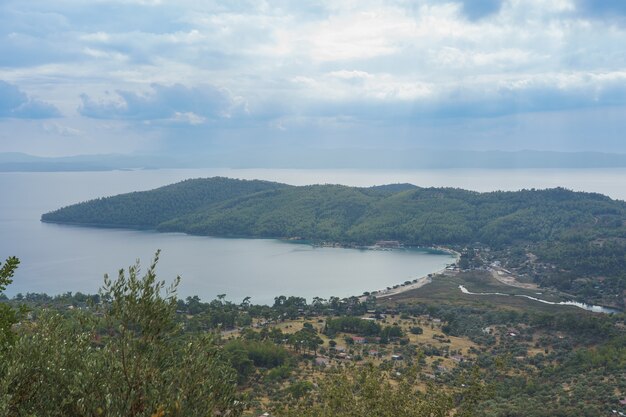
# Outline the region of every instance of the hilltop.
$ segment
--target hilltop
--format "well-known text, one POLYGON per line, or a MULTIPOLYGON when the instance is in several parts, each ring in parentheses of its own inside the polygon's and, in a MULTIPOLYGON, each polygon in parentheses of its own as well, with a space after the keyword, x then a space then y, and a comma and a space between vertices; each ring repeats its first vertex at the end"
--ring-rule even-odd
POLYGON ((316 242, 330 241, 348 245, 370 245, 380 240, 394 240, 410 246, 449 246, 465 252, 463 262, 468 269, 497 261, 539 284, 553 286, 589 300, 600 300, 622 307, 626 284, 626 203, 595 193, 574 192, 563 188, 482 193, 454 188, 423 188, 408 184, 400 184, 362 188, 336 185, 293 186, 271 182, 218 178, 188 180, 149 191, 131 193, 79 203, 44 214, 41 221, 89 226, 134 228, 226 237, 276 238, 295 238, 316 242))

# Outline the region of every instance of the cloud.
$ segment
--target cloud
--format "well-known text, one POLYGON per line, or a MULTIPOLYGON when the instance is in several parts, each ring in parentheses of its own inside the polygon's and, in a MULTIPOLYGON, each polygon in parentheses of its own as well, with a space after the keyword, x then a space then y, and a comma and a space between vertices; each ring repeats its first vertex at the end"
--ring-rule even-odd
POLYGON ((50 134, 69 137, 75 137, 84 136, 84 132, 78 129, 68 126, 53 122, 44 122, 42 126, 43 131, 50 134))
MULTIPOLYGON (((381 142, 397 140, 377 127, 413 130, 418 126, 436 126, 427 134, 479 138, 486 126, 505 117, 559 113, 564 121, 569 113, 577 122, 579 111, 608 111, 625 104, 626 27, 620 24, 626 14, 625 0, 351 0, 271 1, 120 0, 33 2, 6 0, 0 3, 0 77, 30 94, 2 86, 0 117, 34 117, 59 113, 46 102, 56 105, 82 134, 51 125, 44 129, 37 125, 38 135, 88 141, 108 123, 114 123, 120 136, 151 137, 140 145, 152 150, 183 135, 192 150, 194 141, 205 143, 209 140, 271 142, 276 135, 294 141, 318 140, 322 131, 326 138, 351 137, 357 144, 362 132, 379 132, 381 142), (464 133, 459 124, 476 131, 464 133)), ((585 119, 590 131, 597 128, 599 141, 603 141, 605 127, 598 117, 585 119)), ((545 138, 536 135, 536 146, 542 146, 545 138)), ((29 123, 20 123, 22 134, 29 123)), ((564 129, 564 140, 571 134, 564 129)))
POLYGON ((462 0, 462 10, 465 16, 472 20, 476 20, 484 18, 498 12, 502 5, 503 0, 462 0))
POLYGON ((40 119, 58 117, 61 115, 59 111, 55 106, 40 100, 30 97, 16 86, 0 80, 0 118, 7 118, 40 119))
POLYGON ((81 104, 78 110, 81 115, 92 118, 101 119, 118 119, 142 121, 157 121, 198 125, 211 120, 227 119, 245 110, 245 103, 231 96, 227 91, 208 85, 197 86, 192 88, 177 84, 170 86, 152 84, 150 90, 145 93, 140 93, 122 90, 118 90, 115 95, 111 95, 105 100, 95 100, 85 93, 81 95, 81 104))
POLYGON ((579 11, 585 14, 593 16, 598 16, 612 18, 619 17, 623 18, 626 17, 626 2, 622 0, 576 0, 576 4, 579 11))
MULTIPOLYGON (((304 90, 293 94, 308 97, 307 104, 300 105, 307 110, 296 114, 301 119, 304 113, 311 117, 346 117, 352 121, 384 123, 420 123, 429 118, 439 122, 443 119, 495 118, 506 115, 539 112, 551 112, 571 109, 592 108, 600 109, 626 105, 626 71, 599 73, 578 72, 569 74, 543 73, 521 77, 514 75, 504 78, 489 76, 444 83, 425 83, 394 77, 390 74, 371 74, 366 72, 342 70, 328 73, 317 78, 297 77, 292 80, 293 84, 304 90)), ((284 116, 281 125, 285 126, 284 116)))

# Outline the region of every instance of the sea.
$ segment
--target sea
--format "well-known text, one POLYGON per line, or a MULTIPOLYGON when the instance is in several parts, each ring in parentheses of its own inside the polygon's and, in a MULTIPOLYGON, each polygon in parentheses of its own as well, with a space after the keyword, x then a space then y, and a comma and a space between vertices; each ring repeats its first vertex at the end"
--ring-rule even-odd
POLYGON ((51 295, 71 292, 96 293, 102 284, 104 273, 115 277, 121 270, 139 261, 144 272, 158 250, 162 250, 157 269, 158 278, 170 283, 180 275, 179 298, 196 295, 207 301, 223 293, 229 301, 238 302, 249 296, 254 304, 271 304, 279 295, 323 298, 356 296, 416 279, 442 269, 454 260, 451 255, 426 249, 411 249, 384 251, 321 247, 269 239, 229 239, 147 231, 92 228, 41 223, 40 214, 77 202, 121 193, 151 189, 186 179, 219 176, 244 179, 261 179, 299 185, 326 183, 365 186, 399 183, 409 183, 424 187, 452 187, 483 191, 562 187, 582 191, 602 193, 615 199, 626 200, 626 169, 436 170, 309 170, 283 169, 179 169, 139 170, 84 172, 32 172, 0 173, 0 259, 13 255, 20 257, 21 264, 6 294, 46 293, 51 295))

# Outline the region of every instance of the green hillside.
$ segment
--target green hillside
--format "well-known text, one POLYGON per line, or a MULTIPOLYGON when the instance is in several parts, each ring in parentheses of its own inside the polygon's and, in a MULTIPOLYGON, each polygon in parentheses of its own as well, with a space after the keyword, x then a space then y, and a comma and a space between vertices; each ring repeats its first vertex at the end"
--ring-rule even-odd
POLYGON ((469 263, 477 266, 497 259, 540 284, 553 286, 592 299, 602 299, 614 305, 623 305, 622 293, 626 288, 626 203, 597 194, 557 189, 483 193, 449 188, 421 188, 405 184, 362 188, 332 185, 290 186, 276 183, 213 178, 189 180, 150 191, 125 194, 72 205, 43 215, 42 220, 48 222, 155 229, 160 231, 229 237, 298 238, 316 242, 329 241, 352 245, 370 245, 380 240, 396 240, 408 245, 423 246, 442 245, 463 249, 469 246, 480 253, 469 263))
POLYGON ((41 220, 46 222, 63 223, 105 227, 146 228, 155 228, 160 224, 175 217, 191 213, 197 210, 209 207, 213 204, 237 197, 280 188, 288 186, 265 181, 247 181, 216 177, 208 179, 190 179, 174 184, 147 191, 130 193, 97 199, 68 206, 43 215, 41 220))

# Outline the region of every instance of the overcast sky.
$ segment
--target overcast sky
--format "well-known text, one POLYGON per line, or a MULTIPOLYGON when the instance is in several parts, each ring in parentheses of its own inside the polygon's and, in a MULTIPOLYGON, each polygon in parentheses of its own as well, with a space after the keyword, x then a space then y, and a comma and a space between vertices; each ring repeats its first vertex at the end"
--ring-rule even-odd
POLYGON ((17 151, 40 155, 65 155, 118 152, 126 153, 191 152, 258 147, 353 147, 382 148, 592 150, 626 152, 626 0, 415 0, 411 1, 335 0, 322 1, 60 0, 3 0, 0 4, 0 152, 17 151))

